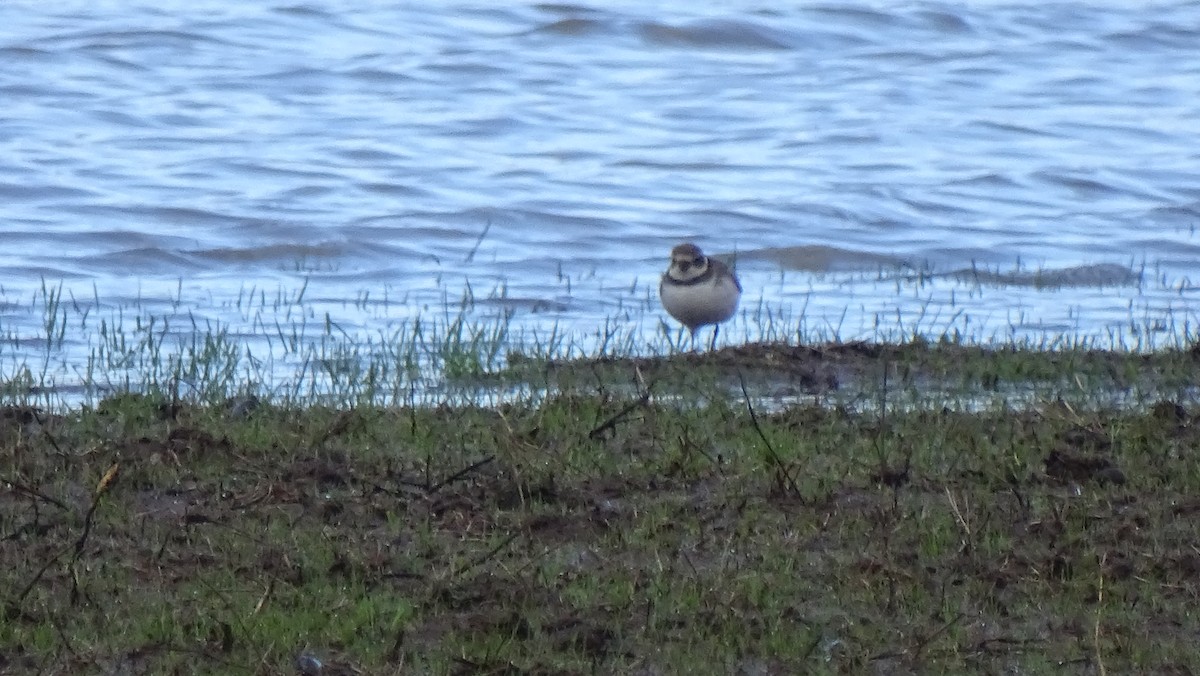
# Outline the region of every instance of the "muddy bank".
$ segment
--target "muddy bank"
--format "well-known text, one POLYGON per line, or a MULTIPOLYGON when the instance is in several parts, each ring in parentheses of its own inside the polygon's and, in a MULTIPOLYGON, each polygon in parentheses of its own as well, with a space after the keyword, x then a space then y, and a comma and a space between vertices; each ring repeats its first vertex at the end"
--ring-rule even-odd
MULTIPOLYGON (((1139 411, 1083 411, 1058 402, 1018 414, 944 409, 867 411, 809 406, 754 413, 739 398, 695 408, 604 391, 553 396, 533 406, 384 408, 199 407, 127 395, 90 410, 54 415, 23 407, 0 410, 0 590, 4 588, 0 670, 143 673, 664 673, 939 672, 1050 671, 1196 671, 1194 604, 1200 584, 1191 517, 1200 511, 1200 411, 1191 402, 1163 401, 1139 411)), ((774 353, 776 362, 864 364, 866 347, 774 353)), ((722 356, 742 369, 747 352, 722 356)))

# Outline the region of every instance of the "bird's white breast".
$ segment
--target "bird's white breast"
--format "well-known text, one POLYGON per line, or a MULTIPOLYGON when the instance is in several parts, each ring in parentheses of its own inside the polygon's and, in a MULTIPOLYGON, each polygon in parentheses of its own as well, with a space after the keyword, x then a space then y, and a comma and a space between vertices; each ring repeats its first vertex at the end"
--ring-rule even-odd
POLYGON ((690 285, 674 284, 668 279, 663 280, 660 289, 660 296, 664 307, 670 315, 693 330, 700 326, 727 321, 737 309, 740 292, 735 282, 727 276, 718 274, 709 282, 690 285))

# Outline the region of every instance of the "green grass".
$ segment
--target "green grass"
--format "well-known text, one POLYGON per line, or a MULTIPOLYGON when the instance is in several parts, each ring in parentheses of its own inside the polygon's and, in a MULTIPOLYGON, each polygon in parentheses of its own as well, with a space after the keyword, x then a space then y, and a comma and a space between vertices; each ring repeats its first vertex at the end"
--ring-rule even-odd
POLYGON ((802 406, 751 415, 743 400, 714 398, 707 406, 651 398, 615 418, 632 400, 600 391, 564 393, 530 405, 384 408, 261 407, 245 418, 219 409, 128 395, 62 416, 7 408, 1 471, 8 487, 0 506, 0 588, 8 590, 0 636, 8 670, 97 671, 121 666, 136 673, 291 673, 298 655, 383 673, 533 672, 858 673, 866 670, 1059 672, 1065 664, 1078 671, 1194 671, 1200 567, 1190 523, 1200 483, 1195 413, 1168 403, 1141 410, 1077 410, 1053 402, 1026 412, 925 409, 863 410, 802 406), (93 486, 114 463, 120 475, 98 498, 93 486), (96 502, 94 525, 84 538, 86 511, 96 502))
POLYGON ((266 354, 226 328, 188 315, 137 312, 101 318, 47 287, 43 362, 7 361, 0 420, 0 673, 292 673, 321 661, 325 673, 925 673, 1194 673, 1200 567, 1192 521, 1200 509, 1196 385, 1200 362, 1186 330, 1174 344, 1133 351, 1078 341, 978 344, 950 334, 931 341, 915 330, 896 340, 819 342, 776 315, 760 315, 759 340, 713 352, 680 352, 681 334, 665 331, 649 346, 616 321, 599 328, 596 341, 517 330, 508 315, 476 320, 467 302, 439 317, 402 322, 386 335, 364 338, 301 309, 305 298, 247 295, 246 312, 273 302, 291 321, 266 331, 266 354), (54 358, 81 329, 93 357, 66 397, 54 358))

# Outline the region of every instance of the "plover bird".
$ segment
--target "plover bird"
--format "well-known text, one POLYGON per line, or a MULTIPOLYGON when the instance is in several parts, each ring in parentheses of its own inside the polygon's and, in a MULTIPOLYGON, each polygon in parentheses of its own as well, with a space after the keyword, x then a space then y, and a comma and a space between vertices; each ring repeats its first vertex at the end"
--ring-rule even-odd
POLYGON ((660 283, 660 296, 663 306, 669 314, 689 329, 694 347, 696 330, 703 326, 711 324, 715 327, 710 349, 715 346, 720 323, 729 319, 736 311, 742 290, 740 283, 735 273, 724 263, 706 256, 698 247, 690 243, 684 243, 672 248, 670 264, 660 283))

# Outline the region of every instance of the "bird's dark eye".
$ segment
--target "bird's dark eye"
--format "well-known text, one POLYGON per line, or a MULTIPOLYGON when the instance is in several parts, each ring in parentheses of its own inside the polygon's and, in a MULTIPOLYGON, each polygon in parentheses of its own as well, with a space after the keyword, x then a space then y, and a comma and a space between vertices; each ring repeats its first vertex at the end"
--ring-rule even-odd
POLYGON ((703 265, 704 261, 704 257, 703 256, 699 256, 695 258, 692 260, 693 265, 699 266, 703 265))

